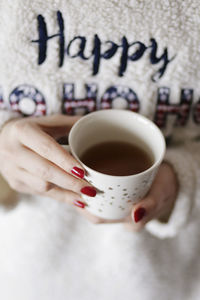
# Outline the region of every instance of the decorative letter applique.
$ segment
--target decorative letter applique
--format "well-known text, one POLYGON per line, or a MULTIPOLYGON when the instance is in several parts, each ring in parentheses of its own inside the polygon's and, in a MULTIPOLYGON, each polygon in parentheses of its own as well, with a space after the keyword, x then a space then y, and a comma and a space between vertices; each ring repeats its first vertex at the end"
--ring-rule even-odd
POLYGON ((74 84, 70 84, 68 83, 69 84, 64 84, 64 91, 63 108, 62 110, 64 114, 71 115, 77 115, 75 114, 81 115, 86 114, 92 112, 96 110, 96 106, 97 88, 96 84, 87 84, 85 85, 86 93, 86 97, 83 99, 76 99, 74 96, 74 84))
POLYGON ((160 128, 165 127, 166 123, 167 115, 172 114, 177 115, 177 117, 175 125, 178 126, 185 126, 188 120, 191 106, 193 99, 193 90, 191 89, 181 89, 181 96, 180 103, 178 104, 170 104, 169 100, 170 90, 170 89, 166 87, 163 87, 158 89, 158 95, 157 106, 155 116, 155 122, 160 128))
MULTIPOLYGON (((75 92, 75 83, 65 83, 63 87, 62 110, 62 114, 73 115, 84 115, 96 110, 107 109, 126 109, 135 112, 140 112, 140 102, 136 93, 129 86, 117 85, 111 86, 106 89, 102 96, 98 95, 98 88, 96 83, 85 84, 85 97, 78 99, 74 96, 75 92)), ((170 88, 166 87, 162 87, 158 89, 158 95, 156 109, 153 120, 160 128, 164 128, 167 124, 168 115, 175 115, 175 120, 174 125, 179 126, 185 126, 187 123, 191 112, 192 113, 193 121, 200 126, 200 100, 192 106, 193 100, 193 89, 187 88, 181 89, 180 98, 179 103, 170 103, 170 88)), ((12 110, 20 113, 24 116, 43 116, 47 114, 47 105, 44 96, 38 89, 30 85, 24 84, 15 88, 9 95, 9 105, 6 104, 6 101, 3 97, 3 92, 0 85, 0 110, 12 108, 12 110)))
POLYGON ((41 92, 38 91, 35 87, 28 85, 21 85, 14 89, 11 93, 9 97, 9 99, 10 105, 13 111, 16 111, 21 113, 25 116, 41 116, 46 115, 46 103, 44 97, 41 92))
POLYGON ((139 101, 137 96, 135 92, 131 89, 128 87, 119 85, 117 86, 113 86, 108 88, 104 94, 101 100, 101 107, 102 109, 119 108, 125 108, 135 112, 139 112, 139 101))

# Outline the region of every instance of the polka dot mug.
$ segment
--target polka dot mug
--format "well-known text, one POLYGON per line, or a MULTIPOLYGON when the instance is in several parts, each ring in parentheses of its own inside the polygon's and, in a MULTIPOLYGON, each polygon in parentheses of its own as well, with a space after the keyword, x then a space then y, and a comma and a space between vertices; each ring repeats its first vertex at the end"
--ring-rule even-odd
POLYGON ((81 118, 72 128, 69 135, 69 146, 72 154, 82 165, 86 172, 85 179, 93 185, 97 190, 97 194, 95 198, 88 197, 84 195, 83 198, 87 204, 86 209, 91 213, 104 219, 117 220, 124 218, 130 213, 133 203, 137 202, 146 195, 151 185, 159 166, 163 159, 165 152, 165 140, 162 133, 159 129, 153 122, 141 115, 128 110, 112 109, 102 110, 91 113, 81 118), (142 172, 134 175, 122 176, 116 176, 104 174, 92 169, 81 162, 80 158, 82 154, 88 149, 99 143, 109 142, 107 141, 115 141, 133 143, 137 146, 152 152, 153 158, 153 163, 149 168, 142 172))

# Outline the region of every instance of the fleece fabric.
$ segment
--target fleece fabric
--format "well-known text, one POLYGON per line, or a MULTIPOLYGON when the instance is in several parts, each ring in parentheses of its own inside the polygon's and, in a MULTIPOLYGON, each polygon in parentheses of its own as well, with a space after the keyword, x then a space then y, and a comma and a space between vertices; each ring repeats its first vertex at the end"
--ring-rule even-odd
POLYGON ((157 0, 153 1, 127 0, 74 0, 0 0, 0 128, 10 119, 18 117, 41 116, 59 113, 70 115, 77 114, 82 115, 99 109, 116 108, 128 109, 142 114, 152 120, 159 126, 169 143, 165 159, 172 164, 178 176, 180 188, 176 203, 168 223, 161 223, 157 220, 152 220, 141 234, 128 233, 121 224, 105 225, 98 226, 89 223, 75 212, 71 206, 45 198, 19 195, 16 205, 7 207, 1 204, 0 214, 0 293, 3 300, 62 300, 91 299, 120 300, 124 299, 145 300, 152 300, 157 297, 163 300, 197 300, 200 296, 200 262, 199 258, 200 242, 200 202, 200 146, 199 142, 200 130, 200 48, 199 19, 200 9, 198 0, 157 0))

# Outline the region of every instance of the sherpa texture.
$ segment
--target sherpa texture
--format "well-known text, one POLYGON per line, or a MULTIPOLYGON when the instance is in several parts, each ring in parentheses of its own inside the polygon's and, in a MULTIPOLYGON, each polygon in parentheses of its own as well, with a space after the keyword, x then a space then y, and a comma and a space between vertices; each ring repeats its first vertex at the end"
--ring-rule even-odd
POLYGON ((174 237, 178 234, 180 230, 183 230, 189 219, 196 195, 196 191, 198 188, 197 184, 199 175, 200 163, 199 151, 195 144, 190 144, 189 148, 186 144, 184 149, 180 149, 184 147, 177 147, 174 149, 168 149, 168 150, 165 156, 165 160, 172 165, 177 176, 179 184, 179 190, 175 205, 175 206, 168 222, 169 223, 162 223, 157 220, 153 220, 146 225, 146 229, 153 234, 161 238, 174 237), (193 157, 191 156, 191 152, 193 153, 193 157))
MULTIPOLYGON (((166 158, 173 166, 179 179, 180 189, 176 204, 168 223, 164 225, 157 221, 150 222, 142 234, 127 233, 121 224, 95 226, 80 217, 72 207, 44 198, 19 195, 18 204, 8 209, 1 206, 0 215, 0 292, 2 299, 11 300, 75 300, 79 299, 86 300, 94 299, 117 300, 127 299, 142 300, 152 300, 156 298, 164 300, 199 300, 200 263, 199 259, 200 247, 200 204, 198 200, 200 196, 200 171, 199 143, 193 139, 199 135, 199 123, 194 121, 194 106, 186 125, 174 127, 175 114, 168 116, 163 132, 179 145, 167 150, 166 158)), ((181 89, 194 89, 193 102, 198 103, 200 92, 199 18, 200 10, 198 0, 187 1, 179 0, 152 1, 128 0, 83 0, 51 0, 47 1, 37 0, 0 0, 1 17, 0 22, 0 104, 3 108, 0 113, 0 125, 17 115, 11 111, 10 101, 14 99, 13 92, 19 86, 30 85, 42 94, 46 102, 46 114, 61 113, 64 83, 75 83, 75 98, 85 98, 85 84, 92 83, 97 85, 97 108, 100 108, 101 97, 108 87, 115 85, 128 87, 135 91, 140 102, 140 113, 154 120, 157 103, 158 87, 170 88, 170 104, 179 104, 181 89), (164 75, 156 83, 151 80, 152 75, 162 66, 162 61, 158 63, 150 59, 150 47, 138 61, 128 61, 128 67, 122 78, 118 76, 122 48, 109 60, 101 59, 99 74, 92 76, 92 59, 71 58, 65 53, 64 65, 59 69, 59 37, 50 39, 47 44, 47 56, 44 64, 38 65, 38 44, 30 42, 38 39, 37 15, 43 15, 50 36, 59 32, 56 11, 61 11, 64 20, 66 47, 75 36, 85 36, 87 41, 85 55, 91 55, 95 34, 98 34, 104 49, 108 40, 120 45, 124 35, 129 42, 139 41, 149 48, 152 37, 157 43, 157 57, 161 56, 167 47, 169 59, 174 58, 168 65, 164 75)), ((25 101, 21 109, 30 113, 30 101, 25 101)), ((120 100, 112 106, 123 106, 124 102, 120 100)), ((74 54, 77 50, 77 44, 70 49, 74 54)), ((130 49, 130 54, 137 49, 130 49)))

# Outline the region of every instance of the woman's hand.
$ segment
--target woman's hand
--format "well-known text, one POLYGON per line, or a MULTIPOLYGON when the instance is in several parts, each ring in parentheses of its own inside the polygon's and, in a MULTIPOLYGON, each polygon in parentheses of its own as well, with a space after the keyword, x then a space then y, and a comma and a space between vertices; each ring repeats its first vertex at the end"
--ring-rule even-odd
MULTIPOLYGON (((128 230, 134 231, 138 231, 142 229, 148 221, 155 219, 159 219, 164 222, 167 220, 173 208, 176 198, 178 190, 178 184, 176 176, 172 167, 170 164, 163 162, 160 167, 153 183, 150 190, 144 199, 140 200, 137 204, 133 205, 131 215, 124 219, 120 220, 120 224, 122 222, 128 230)), ((82 211, 78 210, 83 214, 92 222, 97 224, 102 223, 118 223, 119 221, 110 221, 98 218, 91 214, 86 211, 82 211)))
POLYGON ((58 115, 44 117, 36 118, 33 117, 13 120, 5 124, 0 134, 0 171, 6 179, 11 187, 15 190, 22 193, 44 195, 55 199, 72 203, 79 207, 84 207, 85 205, 81 197, 82 192, 92 197, 96 196, 96 190, 87 182, 83 180, 84 176, 84 171, 77 161, 55 141, 60 137, 67 135, 71 127, 78 119, 78 117, 74 117, 58 115))
POLYGON ((154 219, 158 219, 163 222, 167 222, 174 205, 178 191, 178 183, 175 172, 174 172, 173 168, 169 163, 163 162, 160 167, 151 188, 146 197, 139 202, 133 206, 131 218, 129 217, 125 222, 126 227, 131 230, 135 231, 139 231, 144 227, 146 223, 154 219))
MULTIPOLYGON (((14 190, 22 193, 42 195, 73 204, 77 207, 78 211, 93 223, 118 223, 119 221, 110 221, 99 218, 91 214, 84 209, 85 204, 81 196, 83 193, 95 198, 96 191, 89 183, 84 180, 84 171, 76 160, 56 142, 58 138, 68 134, 71 127, 79 118, 59 115, 36 118, 29 118, 13 120, 7 123, 3 128, 0 135, 0 171, 14 190)), ((144 227, 146 223, 153 219, 159 219, 165 221, 169 215, 174 205, 178 189, 177 179, 172 167, 167 163, 162 163, 156 177, 150 190, 146 197, 133 206, 131 215, 121 221, 129 229, 133 231, 138 231, 144 227)))

